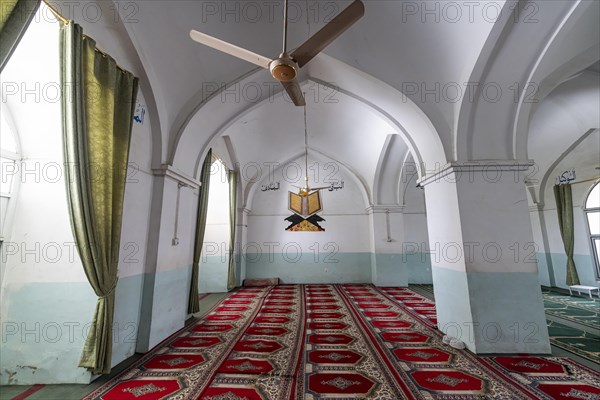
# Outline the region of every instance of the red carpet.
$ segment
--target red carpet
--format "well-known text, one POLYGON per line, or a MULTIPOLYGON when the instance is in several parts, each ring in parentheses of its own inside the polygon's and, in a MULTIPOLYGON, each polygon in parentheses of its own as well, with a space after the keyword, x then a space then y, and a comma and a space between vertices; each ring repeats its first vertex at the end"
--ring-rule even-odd
POLYGON ((464 350, 457 350, 443 344, 441 333, 435 329, 435 304, 407 289, 358 285, 283 285, 272 287, 241 288, 215 307, 192 327, 187 328, 148 353, 133 367, 88 395, 84 399, 133 399, 138 400, 172 398, 183 399, 240 400, 311 399, 326 398, 395 400, 402 399, 598 399, 600 375, 568 359, 547 357, 477 357, 464 350))

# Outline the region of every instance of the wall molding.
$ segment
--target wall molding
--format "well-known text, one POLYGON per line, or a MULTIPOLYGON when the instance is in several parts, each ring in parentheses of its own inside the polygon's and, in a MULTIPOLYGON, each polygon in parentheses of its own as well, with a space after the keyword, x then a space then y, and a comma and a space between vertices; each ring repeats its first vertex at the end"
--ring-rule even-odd
POLYGON ((544 208, 545 204, 541 203, 536 203, 530 206, 529 207, 529 211, 532 212, 540 212, 544 211, 544 208))
POLYGON ((492 170, 499 171, 526 171, 535 164, 533 160, 499 160, 492 159, 488 160, 479 160, 463 162, 451 162, 446 164, 433 172, 424 174, 422 178, 417 181, 418 187, 423 187, 429 184, 438 182, 445 177, 454 173, 461 173, 465 172, 469 173, 476 172, 484 172, 492 170))
POLYGON ((399 205, 395 204, 397 205, 372 205, 366 208, 366 210, 367 214, 371 214, 386 213, 386 212, 391 213, 403 213, 403 211, 405 206, 403 205, 399 205))
POLYGON ((180 183, 182 183, 194 189, 201 187, 201 182, 175 169, 171 165, 163 164, 159 167, 161 168, 152 169, 153 176, 159 176, 168 177, 180 183))

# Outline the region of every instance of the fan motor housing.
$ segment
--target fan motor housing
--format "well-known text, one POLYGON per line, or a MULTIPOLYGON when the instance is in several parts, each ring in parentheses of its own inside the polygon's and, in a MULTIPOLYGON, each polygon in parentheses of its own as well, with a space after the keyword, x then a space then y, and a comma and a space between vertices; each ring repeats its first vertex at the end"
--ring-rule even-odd
POLYGON ((270 72, 271 74, 276 80, 284 82, 292 81, 297 75, 297 69, 296 65, 292 59, 288 58, 279 58, 272 61, 269 66, 270 72))

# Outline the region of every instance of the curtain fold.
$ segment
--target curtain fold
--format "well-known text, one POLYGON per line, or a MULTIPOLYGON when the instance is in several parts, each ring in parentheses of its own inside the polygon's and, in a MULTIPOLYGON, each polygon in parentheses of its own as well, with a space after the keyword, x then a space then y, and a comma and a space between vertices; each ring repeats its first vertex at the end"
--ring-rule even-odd
POLYGON ((2 71, 33 18, 42 0, 2 0, 0 3, 0 71, 2 71))
POLYGON ((233 171, 228 171, 229 193, 229 197, 230 201, 229 205, 230 225, 230 235, 229 260, 227 286, 228 290, 232 289, 236 286, 234 250, 237 209, 237 172, 232 170, 233 171))
POLYGON ((78 25, 70 22, 61 26, 60 38, 61 54, 61 83, 66 92, 62 97, 64 153, 66 166, 67 195, 73 232, 86 276, 98 298, 90 329, 81 356, 79 366, 87 368, 97 375, 110 373, 112 350, 112 328, 120 242, 125 184, 133 117, 138 81, 132 74, 119 68, 111 57, 96 49, 94 40, 83 35, 82 28, 78 25))
POLYGON ((564 246, 565 252, 567 257, 566 272, 566 283, 568 286, 579 285, 580 283, 573 257, 574 249, 574 230, 573 215, 572 192, 571 185, 567 183, 568 184, 556 185, 554 187, 554 194, 556 202, 560 231, 564 246))
POLYGON ((197 214, 195 238, 191 282, 188 304, 188 313, 192 314, 199 311, 199 300, 198 285, 199 267, 206 226, 208 201, 209 196, 212 159, 212 149, 209 150, 204 160, 201 172, 201 183, 199 195, 197 214))

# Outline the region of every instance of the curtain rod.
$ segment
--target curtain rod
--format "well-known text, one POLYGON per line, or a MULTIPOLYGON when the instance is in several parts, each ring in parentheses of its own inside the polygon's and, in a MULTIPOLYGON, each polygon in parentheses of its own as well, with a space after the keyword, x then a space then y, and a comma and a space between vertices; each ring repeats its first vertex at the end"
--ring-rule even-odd
MULTIPOLYGON (((71 21, 60 14, 58 10, 51 4, 46 0, 42 0, 42 1, 50 10, 63 24, 68 25, 71 21)), ((112 57, 103 51, 95 47, 95 51, 99 53, 104 57, 108 57, 112 58, 112 57)), ((129 72, 118 65, 116 65, 117 68, 121 73, 129 73, 129 72)), ((89 38, 87 35, 83 35, 84 37, 89 38)), ((116 64, 116 60, 115 63, 116 64)))
POLYGON ((46 0, 42 0, 42 1, 60 21, 64 24, 68 24, 70 21, 61 15, 55 7, 47 1, 46 0))
POLYGON ((571 183, 572 185, 582 183, 593 181, 600 179, 600 176, 598 176, 584 180, 571 183))

